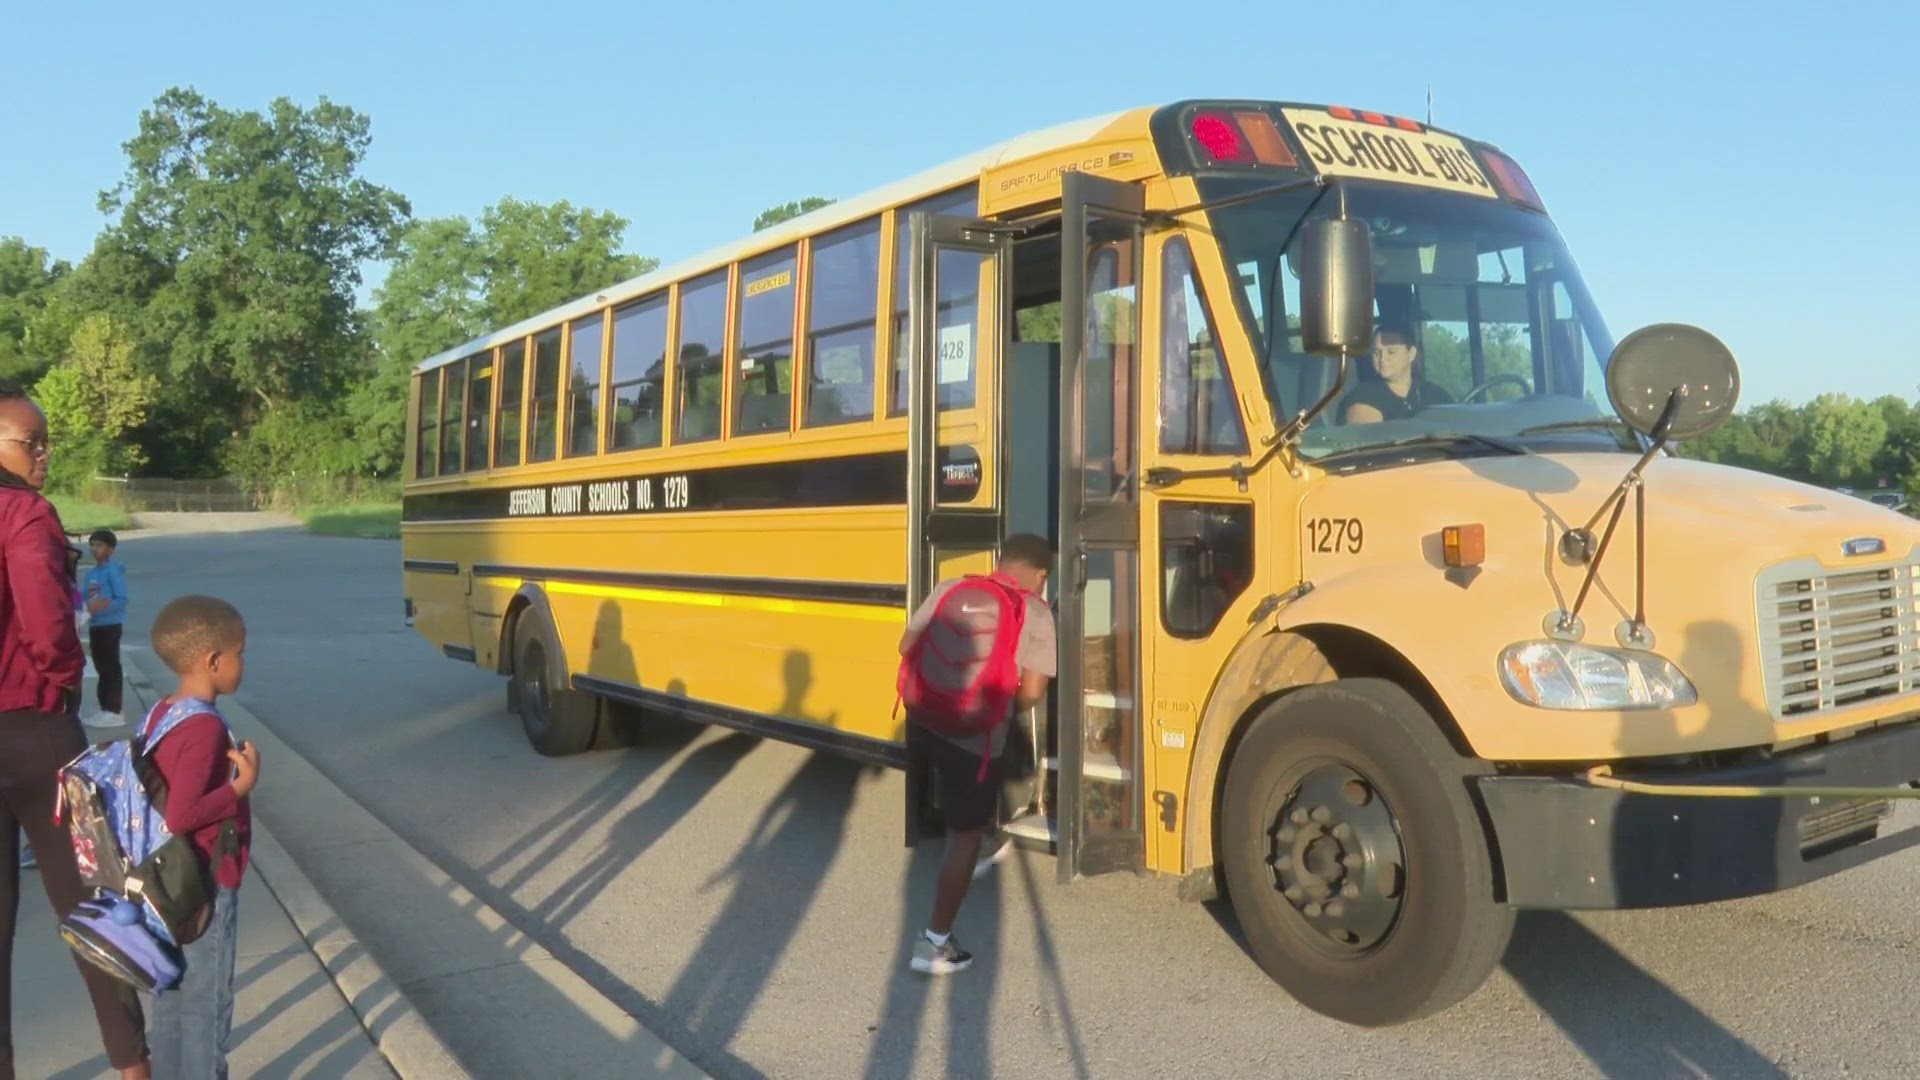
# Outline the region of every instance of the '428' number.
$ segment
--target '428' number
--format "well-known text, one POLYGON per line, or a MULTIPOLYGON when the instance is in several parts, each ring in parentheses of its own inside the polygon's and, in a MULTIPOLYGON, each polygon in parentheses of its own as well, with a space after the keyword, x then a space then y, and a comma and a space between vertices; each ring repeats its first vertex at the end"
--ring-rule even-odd
POLYGON ((1358 553, 1364 548, 1364 527, 1360 518, 1312 518, 1305 522, 1307 549, 1313 553, 1358 553))

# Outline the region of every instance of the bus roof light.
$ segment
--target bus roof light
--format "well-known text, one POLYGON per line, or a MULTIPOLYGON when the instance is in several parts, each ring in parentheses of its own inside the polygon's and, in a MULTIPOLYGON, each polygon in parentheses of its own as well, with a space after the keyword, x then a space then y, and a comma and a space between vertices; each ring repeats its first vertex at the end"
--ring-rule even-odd
POLYGON ((1497 151, 1482 146, 1481 156, 1496 185, 1507 197, 1536 210, 1545 211, 1543 202, 1527 175, 1512 159, 1497 151))
POLYGON ((1446 526, 1442 531, 1442 536, 1445 566, 1457 568, 1479 567, 1485 560, 1485 537, 1483 524, 1474 524, 1446 526))
POLYGON ((1238 111, 1233 114, 1241 133, 1251 147, 1256 161, 1261 164, 1291 167, 1297 167, 1298 161, 1284 140, 1270 115, 1260 111, 1238 111))
POLYGON ((1214 163, 1245 163, 1251 156, 1238 130, 1221 114, 1208 112, 1195 115, 1189 125, 1192 134, 1214 163))

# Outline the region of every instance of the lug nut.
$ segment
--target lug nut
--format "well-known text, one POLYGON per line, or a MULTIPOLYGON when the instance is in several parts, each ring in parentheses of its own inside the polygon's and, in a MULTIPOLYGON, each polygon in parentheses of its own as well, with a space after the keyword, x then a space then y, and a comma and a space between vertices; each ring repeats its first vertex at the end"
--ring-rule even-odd
POLYGON ((1317 902, 1309 902, 1303 907, 1304 914, 1311 918, 1317 918, 1322 915, 1323 909, 1321 905, 1317 902))
POLYGON ((1299 885, 1294 885, 1286 888, 1283 895, 1291 902, 1297 905, 1303 901, 1305 897, 1305 892, 1299 885))
POLYGON ((1342 896, 1351 899, 1356 899, 1360 896, 1361 892, 1360 886, 1356 883, 1352 882, 1348 882, 1343 887, 1341 891, 1342 896))
POLYGON ((1283 844, 1291 844, 1297 836, 1296 830, 1290 826, 1280 828, 1276 835, 1276 839, 1283 844))
POLYGON ((1307 823, 1309 819, 1307 812, 1304 808, 1296 808, 1291 812, 1289 820, 1296 825, 1303 825, 1307 823))
POLYGON ((1344 842, 1350 841, 1355 838, 1355 832, 1349 824, 1343 822, 1335 826, 1331 831, 1333 837, 1344 842))
POLYGON ((1351 871, 1357 871, 1363 868, 1365 862, 1364 857, 1356 853, 1351 853, 1342 857, 1341 862, 1344 867, 1351 871))
POLYGON ((1343 903, 1339 901, 1334 901, 1325 905, 1324 911, 1327 916, 1333 918, 1340 918, 1344 916, 1345 912, 1345 907, 1343 903))
POLYGON ((1332 815, 1328 808, 1323 806, 1313 808, 1310 814, 1311 820, 1316 823, 1324 825, 1332 820, 1332 815))

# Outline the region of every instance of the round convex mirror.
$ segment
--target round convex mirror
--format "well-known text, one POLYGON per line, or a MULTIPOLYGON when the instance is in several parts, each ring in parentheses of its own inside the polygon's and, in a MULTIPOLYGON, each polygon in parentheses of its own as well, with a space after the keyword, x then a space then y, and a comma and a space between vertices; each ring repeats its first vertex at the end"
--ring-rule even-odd
POLYGON ((1635 430, 1651 436, 1676 389, 1681 394, 1664 437, 1676 441, 1697 437, 1716 428, 1734 413, 1739 391, 1738 367, 1729 349, 1711 333, 1688 324, 1662 323, 1638 329, 1619 342, 1609 359, 1606 376, 1610 400, 1620 417, 1635 430))

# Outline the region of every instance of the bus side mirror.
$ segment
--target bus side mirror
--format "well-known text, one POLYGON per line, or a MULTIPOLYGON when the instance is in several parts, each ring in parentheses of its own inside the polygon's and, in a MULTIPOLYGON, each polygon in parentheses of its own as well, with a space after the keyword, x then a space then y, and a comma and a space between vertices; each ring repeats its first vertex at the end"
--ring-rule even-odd
POLYGON ((1606 376, 1610 400, 1623 422, 1657 442, 1688 440, 1715 430, 1731 416, 1738 399, 1740 380, 1737 364, 1729 349, 1711 333, 1688 324, 1664 323, 1640 328, 1618 343, 1608 360, 1606 376))
POLYGON ((1363 220, 1317 217, 1303 224, 1299 241, 1302 339, 1305 352, 1356 355, 1370 351, 1373 333, 1373 258, 1370 234, 1363 220))

